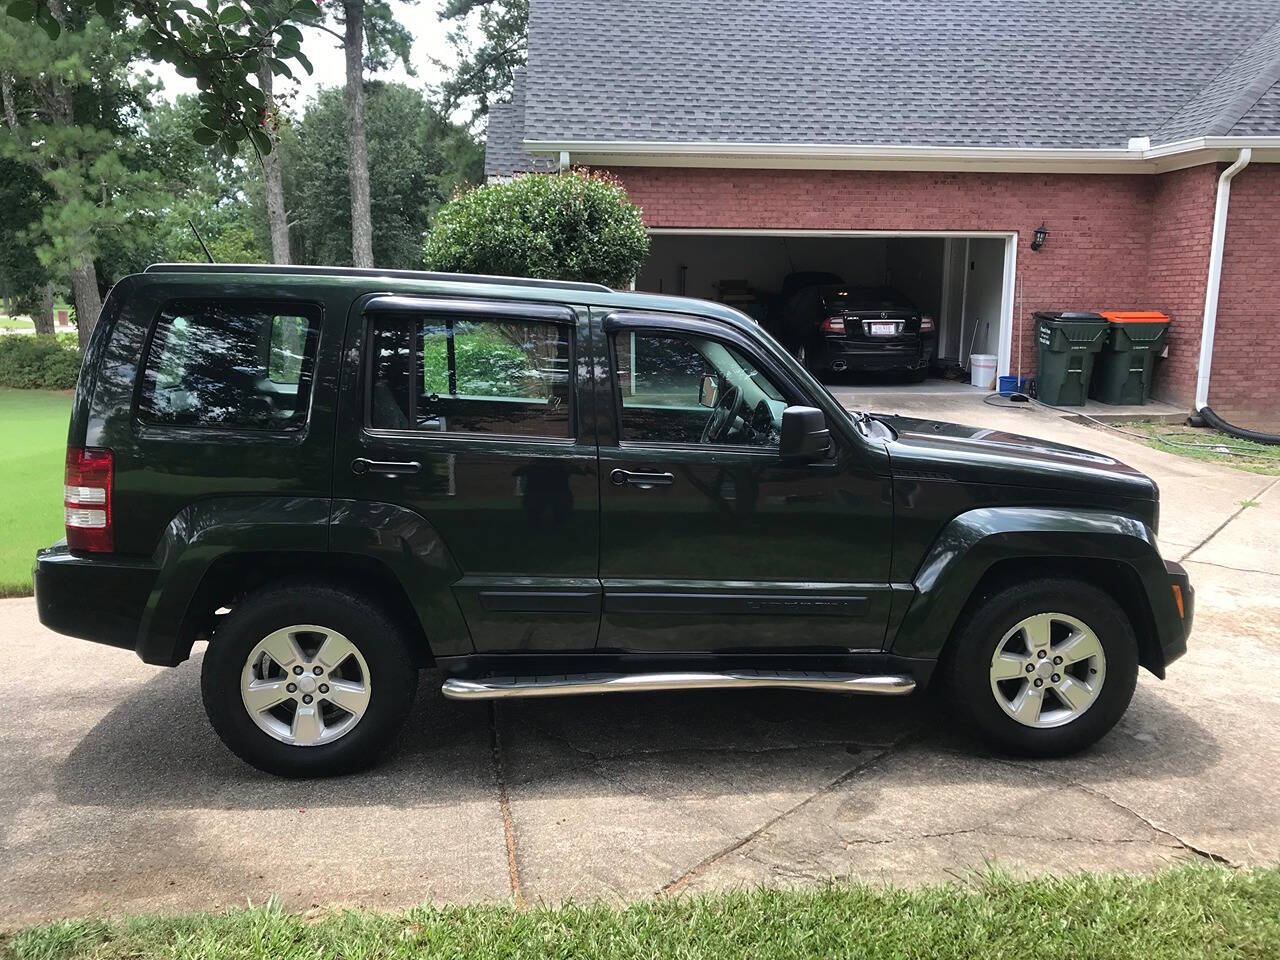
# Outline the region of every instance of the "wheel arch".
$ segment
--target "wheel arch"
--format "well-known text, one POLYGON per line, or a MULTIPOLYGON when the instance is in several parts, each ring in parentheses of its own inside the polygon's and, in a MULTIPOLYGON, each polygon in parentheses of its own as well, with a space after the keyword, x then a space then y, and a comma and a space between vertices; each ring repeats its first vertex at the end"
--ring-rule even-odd
POLYGON ((187 658, 194 641, 211 639, 222 608, 231 609, 255 591, 291 581, 322 585, 357 594, 377 604, 394 619, 410 642, 412 655, 419 666, 429 666, 435 661, 431 640, 403 585, 390 568, 377 558, 352 554, 331 553, 319 554, 259 551, 225 553, 209 565, 188 603, 174 652, 182 659, 187 658))
POLYGON ((1120 561, 1106 558, 1010 557, 997 561, 985 571, 954 623, 941 652, 945 656, 958 629, 977 607, 1008 587, 1038 579, 1060 579, 1080 581, 1100 589, 1119 605, 1129 620, 1138 644, 1139 664, 1160 678, 1164 678, 1165 662, 1151 606, 1139 576, 1133 568, 1120 561))
POLYGON ((998 507, 974 509, 952 519, 928 553, 912 581, 915 594, 888 646, 897 655, 926 658, 941 657, 963 617, 977 604, 1012 583, 1049 576, 1080 580, 1098 587, 1115 599, 1129 618, 1138 641, 1140 665, 1163 679, 1166 659, 1161 640, 1161 621, 1177 617, 1171 596, 1165 597, 1154 588, 1167 578, 1152 532, 1140 519, 1104 511, 1045 508, 998 507))
POLYGON ((231 605, 248 591, 283 578, 305 576, 364 591, 404 618, 408 636, 421 638, 421 658, 473 653, 470 637, 450 586, 461 576, 441 538, 424 518, 398 505, 314 498, 212 498, 189 505, 170 522, 152 558, 160 571, 142 615, 135 650, 146 663, 171 666, 186 660, 195 641, 210 636, 218 608, 231 605))

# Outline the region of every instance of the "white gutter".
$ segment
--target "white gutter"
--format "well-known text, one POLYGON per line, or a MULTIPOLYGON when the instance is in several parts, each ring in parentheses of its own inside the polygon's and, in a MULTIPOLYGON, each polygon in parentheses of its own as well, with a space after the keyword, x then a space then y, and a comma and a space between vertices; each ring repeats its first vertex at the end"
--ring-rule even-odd
POLYGON ((1194 407, 1197 412, 1208 406, 1208 395, 1217 316, 1231 183, 1235 176, 1251 163, 1252 149, 1247 147, 1240 150, 1237 160, 1220 175, 1218 185, 1211 242, 1208 279, 1202 325, 1202 333, 1194 407))
POLYGON ((1011 167, 1069 169, 1099 172, 1160 172, 1180 166, 1232 159, 1239 150, 1246 147, 1267 152, 1257 160, 1280 160, 1280 136, 1231 137, 1227 136, 1206 136, 1151 146, 1148 138, 1132 138, 1127 148, 1101 148, 996 147, 939 145, 635 141, 599 140, 523 140, 523 147, 532 153, 562 157, 568 153, 581 162, 616 162, 646 165, 721 165, 728 161, 747 165, 824 167, 827 163, 834 166, 911 167, 925 169, 968 168, 975 169, 1011 167))

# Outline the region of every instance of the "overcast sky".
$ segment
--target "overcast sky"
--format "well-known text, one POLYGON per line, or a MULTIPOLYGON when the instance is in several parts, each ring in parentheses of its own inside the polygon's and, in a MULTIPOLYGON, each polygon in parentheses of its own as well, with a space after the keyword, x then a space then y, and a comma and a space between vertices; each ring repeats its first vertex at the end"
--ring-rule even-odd
MULTIPOLYGON (((410 77, 399 62, 391 69, 377 75, 379 79, 395 80, 421 89, 439 82, 443 73, 432 64, 433 57, 451 63, 451 51, 446 39, 447 27, 436 18, 441 0, 424 0, 414 3, 390 0, 398 19, 414 36, 412 64, 417 76, 410 77)), ((298 111, 316 91, 323 87, 342 86, 345 81, 345 68, 342 50, 332 35, 313 28, 304 28, 303 52, 313 64, 314 72, 310 77, 293 61, 288 62, 300 78, 291 104, 298 111)), ((170 99, 179 94, 196 92, 194 80, 178 76, 168 64, 148 64, 146 68, 164 85, 165 96, 170 99)), ((277 94, 287 93, 289 84, 281 78, 277 78, 277 94)), ((338 29, 330 17, 330 27, 338 29)))

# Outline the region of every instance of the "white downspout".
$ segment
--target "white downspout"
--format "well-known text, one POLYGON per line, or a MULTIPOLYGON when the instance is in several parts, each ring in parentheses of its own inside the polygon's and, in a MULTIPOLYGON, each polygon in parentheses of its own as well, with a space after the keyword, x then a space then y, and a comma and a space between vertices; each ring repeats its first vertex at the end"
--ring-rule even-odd
POLYGON ((1194 407, 1197 412, 1208 406, 1208 395, 1218 307, 1231 182, 1239 172, 1249 165, 1251 158, 1251 148, 1241 148, 1238 159, 1222 173, 1219 177, 1212 235, 1206 296, 1202 325, 1202 331, 1194 407))

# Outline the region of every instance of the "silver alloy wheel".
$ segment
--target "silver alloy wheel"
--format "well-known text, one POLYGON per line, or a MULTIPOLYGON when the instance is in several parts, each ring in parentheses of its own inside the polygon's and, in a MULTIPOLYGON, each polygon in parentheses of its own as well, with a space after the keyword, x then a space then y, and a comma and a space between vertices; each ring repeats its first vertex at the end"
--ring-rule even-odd
POLYGON ((360 721, 369 706, 371 689, 368 665, 357 647, 339 632, 319 625, 299 624, 279 629, 258 642, 250 653, 242 670, 241 691, 243 704, 256 725, 274 739, 292 746, 308 747, 331 743, 350 732, 360 721))
POLYGON ((1042 613, 1023 619, 1004 635, 993 654, 990 670, 990 685, 997 702, 1005 713, 1020 724, 1034 728, 1050 728, 1062 726, 1076 720, 1096 701, 1105 681, 1106 658, 1101 644, 1095 632, 1079 619, 1063 613, 1042 613))

